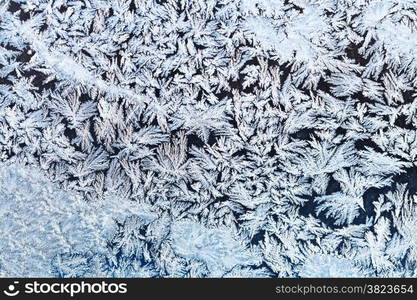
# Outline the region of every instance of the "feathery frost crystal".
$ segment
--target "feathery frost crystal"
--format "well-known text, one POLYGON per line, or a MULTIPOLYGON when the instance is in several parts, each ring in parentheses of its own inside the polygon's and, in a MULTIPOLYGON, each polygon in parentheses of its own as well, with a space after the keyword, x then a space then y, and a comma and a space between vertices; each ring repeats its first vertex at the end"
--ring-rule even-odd
POLYGON ((237 0, 6 0, 0 2, 0 277, 283 277, 416 277, 417 273, 417 8, 416 0, 237 0))

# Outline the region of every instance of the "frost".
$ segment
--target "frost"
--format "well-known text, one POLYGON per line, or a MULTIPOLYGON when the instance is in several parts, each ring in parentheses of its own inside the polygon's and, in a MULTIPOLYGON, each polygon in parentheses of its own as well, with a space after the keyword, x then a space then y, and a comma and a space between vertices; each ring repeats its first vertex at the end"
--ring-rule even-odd
POLYGON ((122 277, 243 277, 354 276, 389 277, 416 276, 417 246, 415 231, 417 221, 417 134, 417 54, 416 50, 417 14, 413 0, 362 1, 276 0, 87 0, 9 0, 0 2, 0 228, 3 237, 0 243, 0 276, 122 277))
POLYGON ((229 230, 220 228, 212 229, 208 229, 198 223, 186 222, 180 222, 175 224, 172 228, 173 250, 179 255, 186 258, 200 260, 205 263, 214 276, 219 276, 226 271, 230 270, 237 265, 255 265, 259 263, 258 259, 246 249, 245 245, 242 245, 229 230))
POLYGON ((14 276, 41 277, 53 275, 50 265, 53 258, 57 255, 68 251, 75 252, 83 252, 94 251, 98 254, 105 253, 106 241, 111 238, 116 226, 115 220, 124 220, 127 216, 136 215, 146 218, 152 218, 152 214, 143 207, 140 212, 132 205, 126 203, 122 205, 112 199, 107 199, 103 205, 98 203, 91 205, 87 204, 78 193, 61 190, 57 184, 52 183, 39 171, 20 165, 8 165, 2 164, 0 171, 0 231, 2 235, 0 262, 0 274, 7 277, 14 276))
POLYGON ((313 255, 307 258, 306 262, 304 264, 301 268, 299 275, 300 277, 315 278, 350 278, 365 277, 357 269, 352 261, 348 259, 344 258, 339 258, 328 255, 313 255))
POLYGON ((76 193, 63 191, 59 189, 57 185, 51 183, 39 172, 33 169, 16 165, 7 166, 3 164, 1 168, 0 187, 1 219, 0 230, 2 237, 0 261, 0 271, 3 276, 19 276, 36 277, 51 276, 50 269, 51 259, 57 254, 67 250, 80 251, 86 251, 100 246, 105 247, 105 224, 101 224, 91 207, 84 203, 76 193))

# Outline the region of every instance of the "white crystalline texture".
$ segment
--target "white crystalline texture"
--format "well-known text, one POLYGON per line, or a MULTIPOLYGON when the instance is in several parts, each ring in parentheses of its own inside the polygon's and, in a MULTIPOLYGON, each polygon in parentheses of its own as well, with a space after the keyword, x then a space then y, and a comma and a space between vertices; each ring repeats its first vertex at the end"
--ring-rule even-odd
POLYGON ((357 276, 386 277, 417 276, 417 165, 417 13, 415 0, 328 0, 72 0, 0 0, 0 276, 127 277, 237 277, 357 276))
POLYGON ((353 261, 343 258, 339 258, 328 255, 313 255, 307 258, 305 263, 301 268, 299 275, 300 277, 313 278, 342 278, 359 277, 363 277, 363 275, 354 265, 353 261))
POLYGON ((58 185, 51 182, 41 172, 36 169, 17 164, 6 165, 2 164, 0 168, 0 233, 2 237, 0 245, 0 276, 5 277, 52 277, 51 261, 56 255, 67 252, 81 253, 91 251, 98 253, 105 252, 106 240, 110 238, 115 226, 114 220, 119 219, 123 220, 126 214, 131 215, 135 213, 133 208, 127 206, 123 207, 111 201, 107 201, 106 206, 100 205, 90 205, 83 200, 78 193, 62 190, 58 185))
POLYGON ((230 231, 225 228, 221 228, 209 229, 198 223, 192 222, 177 222, 172 228, 172 232, 171 237, 173 241, 172 245, 175 252, 179 255, 185 258, 199 260, 205 263, 214 276, 219 276, 226 271, 231 270, 234 266, 241 265, 253 265, 258 264, 258 259, 247 249, 242 245, 230 231))
POLYGON ((16 165, 2 165, 0 171, 0 231, 2 238, 0 245, 0 276, 15 277, 23 276, 28 277, 38 277, 51 276, 50 269, 51 260, 56 254, 70 250, 77 251, 85 251, 104 243, 104 238, 97 234, 99 224, 91 219, 93 211, 74 193, 61 190, 57 185, 52 183, 39 172, 32 168, 16 165))

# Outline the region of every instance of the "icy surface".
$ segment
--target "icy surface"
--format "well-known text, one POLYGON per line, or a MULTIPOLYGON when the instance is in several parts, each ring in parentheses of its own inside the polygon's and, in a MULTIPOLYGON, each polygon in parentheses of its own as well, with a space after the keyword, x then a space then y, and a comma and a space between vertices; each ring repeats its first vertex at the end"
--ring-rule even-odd
POLYGON ((417 79, 417 3, 413 0, 362 1, 290 0, 73 0, 0 0, 0 243, 0 276, 125 277, 298 277, 417 276, 417 79))

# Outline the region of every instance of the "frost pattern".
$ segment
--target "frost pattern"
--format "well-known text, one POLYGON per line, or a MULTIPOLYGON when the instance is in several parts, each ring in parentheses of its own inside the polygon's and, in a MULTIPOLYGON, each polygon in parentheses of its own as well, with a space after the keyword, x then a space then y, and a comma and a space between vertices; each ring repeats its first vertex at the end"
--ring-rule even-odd
POLYGON ((214 229, 208 229, 198 223, 185 222, 181 222, 174 225, 172 229, 172 233, 171 237, 173 241, 172 245, 175 252, 182 257, 189 259, 203 262, 212 276, 219 276, 232 269, 236 266, 256 265, 260 263, 258 258, 254 254, 250 253, 242 243, 236 240, 232 233, 225 229, 218 228, 214 229))
POLYGON ((67 251, 87 251, 98 246, 104 247, 106 239, 106 225, 95 213, 92 208, 73 193, 61 190, 56 185, 51 183, 33 168, 1 165, 0 174, 0 204, 1 212, 0 231, 2 238, 0 246, 0 275, 14 277, 21 276, 34 277, 51 276, 50 269, 51 260, 57 254, 67 251))
POLYGON ((417 13, 415 0, 360 1, 292 0, 8 0, 0 2, 0 162, 0 276, 122 277, 358 277, 417 277, 417 104, 417 13))
POLYGON ((312 278, 338 278, 363 277, 362 273, 358 271, 354 265, 353 261, 346 259, 342 259, 334 257, 327 255, 312 255, 308 259, 302 267, 300 273, 299 271, 299 276, 303 277, 312 278))

